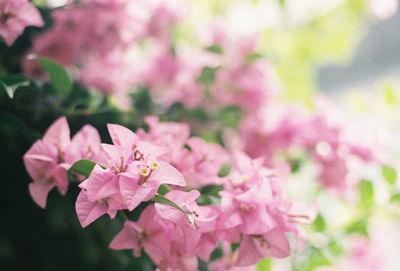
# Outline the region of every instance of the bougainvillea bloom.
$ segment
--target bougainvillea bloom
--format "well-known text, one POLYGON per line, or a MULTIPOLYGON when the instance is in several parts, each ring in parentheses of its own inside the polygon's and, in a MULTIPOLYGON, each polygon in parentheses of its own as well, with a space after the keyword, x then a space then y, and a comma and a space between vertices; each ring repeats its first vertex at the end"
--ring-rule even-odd
POLYGON ((40 207, 45 208, 46 204, 47 196, 50 190, 56 187, 63 196, 66 192, 68 187, 68 183, 66 170, 76 161, 83 158, 95 159, 97 154, 100 142, 100 138, 96 130, 88 124, 82 128, 71 140, 69 127, 65 117, 61 117, 49 127, 42 139, 37 141, 33 145, 24 156, 24 162, 28 172, 33 181, 29 186, 29 190, 31 195, 34 200, 40 207))
POLYGON ((33 26, 40 27, 44 25, 44 22, 38 10, 27 0, 2 0, 0 3, 0 35, 9 46, 13 44, 16 39, 23 33, 24 29, 28 26, 33 26))

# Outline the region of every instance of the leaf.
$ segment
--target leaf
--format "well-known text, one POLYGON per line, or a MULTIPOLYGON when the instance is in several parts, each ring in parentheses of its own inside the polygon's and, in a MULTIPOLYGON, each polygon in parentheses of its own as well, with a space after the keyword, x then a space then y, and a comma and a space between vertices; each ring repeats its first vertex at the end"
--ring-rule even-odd
POLYGON ((257 270, 260 271, 270 271, 271 269, 271 260, 268 258, 261 260, 257 263, 257 270))
POLYGON ((357 233, 362 235, 366 237, 368 237, 368 230, 367 219, 365 218, 364 218, 355 221, 347 227, 346 232, 346 233, 351 234, 357 233))
POLYGON ((362 180, 359 185, 359 187, 360 203, 364 206, 368 206, 372 204, 374 200, 374 190, 372 182, 368 180, 362 180))
POLYGON ((197 228, 193 215, 192 215, 187 212, 182 208, 174 202, 162 195, 158 194, 156 194, 151 200, 157 203, 164 204, 176 209, 186 215, 191 225, 195 228, 197 228))
POLYGON ((224 177, 228 176, 231 171, 232 165, 232 164, 228 162, 228 163, 223 166, 219 171, 218 173, 218 177, 224 177))
POLYGON ((21 87, 29 86, 30 83, 28 79, 21 75, 9 75, 2 77, 0 80, 1 86, 6 92, 8 96, 12 99, 13 99, 16 90, 21 87))
POLYGON ((198 78, 198 82, 202 84, 207 87, 211 85, 214 81, 215 79, 216 73, 219 69, 219 67, 204 67, 199 77, 198 78))
POLYGON ((71 92, 73 85, 72 81, 69 75, 65 69, 60 65, 54 61, 48 58, 44 57, 37 57, 37 59, 40 64, 45 71, 49 74, 51 82, 53 86, 57 93, 63 96, 66 96, 71 92))
POLYGON ((392 203, 400 203, 400 194, 395 194, 391 196, 390 201, 392 203))
POLYGON ((397 174, 396 169, 387 165, 383 165, 382 168, 382 174, 387 182, 392 185, 394 185, 396 183, 397 179, 397 174))
POLYGON ((184 213, 185 214, 187 214, 182 208, 172 201, 164 196, 159 194, 156 194, 151 200, 158 203, 162 204, 167 205, 176 209, 184 213))
POLYGON ((96 163, 90 160, 84 159, 80 160, 79 160, 72 165, 68 172, 72 174, 77 173, 86 177, 89 177, 96 163))
POLYGON ((207 50, 213 53, 218 54, 223 54, 223 50, 222 47, 216 44, 215 44, 213 45, 212 45, 206 48, 206 50, 207 50))
POLYGON ((313 224, 313 229, 314 227, 315 231, 320 232, 325 230, 326 228, 326 224, 325 220, 321 214, 318 214, 318 215, 315 220, 313 224))

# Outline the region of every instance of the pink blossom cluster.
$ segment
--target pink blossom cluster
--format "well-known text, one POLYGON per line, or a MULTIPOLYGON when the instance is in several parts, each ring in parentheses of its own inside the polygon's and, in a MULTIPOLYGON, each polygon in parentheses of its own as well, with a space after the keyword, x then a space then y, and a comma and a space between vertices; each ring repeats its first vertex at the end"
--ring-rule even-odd
MULTIPOLYGON (((146 38, 150 38, 162 43, 166 41, 170 35, 171 28, 182 14, 184 9, 178 0, 153 0, 149 1, 137 0, 86 0, 72 3, 62 8, 52 11, 53 26, 35 39, 30 53, 48 57, 67 67, 74 73, 76 78, 89 88, 96 88, 104 93, 119 92, 126 92, 136 84, 136 78, 139 69, 137 63, 130 58, 133 48, 146 38)), ((27 59, 24 64, 25 72, 31 75, 37 75, 40 71, 36 62, 27 59)))
POLYGON ((96 160, 99 151, 100 137, 96 129, 90 125, 86 125, 71 138, 69 126, 65 117, 61 117, 50 126, 44 135, 43 138, 35 142, 23 157, 26 169, 33 181, 29 185, 29 190, 33 199, 40 207, 45 208, 48 194, 51 189, 56 188, 62 195, 66 194, 68 187, 68 178, 66 170, 72 166, 75 161, 83 158, 96 160))
POLYGON ((332 266, 328 267, 324 267, 318 268, 318 271, 339 271, 356 270, 375 271, 386 270, 382 257, 381 252, 376 250, 376 248, 372 245, 372 241, 365 238, 361 236, 353 236, 348 240, 350 244, 347 244, 347 252, 343 259, 339 260, 332 266))
POLYGON ((363 144, 361 140, 355 141, 348 136, 349 127, 344 121, 336 119, 331 107, 327 112, 326 103, 323 111, 319 108, 314 112, 308 112, 301 108, 288 106, 282 107, 269 107, 254 115, 245 117, 241 123, 240 132, 240 141, 246 153, 254 158, 263 157, 267 166, 275 166, 287 163, 292 159, 291 154, 301 152, 308 154, 311 159, 317 166, 318 178, 323 186, 341 192, 356 184, 360 178, 359 165, 374 162, 378 160, 372 147, 363 144))
POLYGON ((257 55, 258 38, 255 34, 240 40, 235 40, 228 35, 228 31, 215 26, 208 32, 209 40, 203 43, 208 50, 196 50, 192 48, 179 48, 179 50, 172 51, 169 46, 161 46, 161 51, 158 47, 156 51, 150 58, 149 64, 145 66, 143 75, 144 83, 159 102, 166 106, 176 103, 181 103, 190 108, 202 106, 208 109, 222 108, 220 106, 238 106, 243 112, 250 113, 256 111, 267 104, 277 94, 279 89, 275 75, 272 68, 266 60, 257 55), (207 82, 201 82, 201 77, 205 71, 209 71, 207 82))
POLYGON ((10 46, 14 43, 17 38, 22 34, 26 27, 31 26, 41 27, 45 24, 38 10, 27 0, 2 0, 0 3, 0 37, 2 37, 7 45, 10 46))
POLYGON ((67 171, 73 163, 82 158, 90 159, 96 163, 89 176, 78 185, 81 189, 76 201, 76 212, 82 227, 86 227, 105 214, 114 219, 118 212, 131 212, 144 202, 145 208, 137 222, 126 220, 122 229, 110 244, 111 249, 132 249, 135 256, 139 256, 143 250, 161 270, 197 270, 198 260, 210 261, 211 253, 219 247, 223 247, 223 257, 212 263, 212 270, 225 270, 253 266, 260 260, 267 257, 282 258, 292 254, 287 234, 292 233, 301 244, 303 235, 299 224, 310 223, 315 215, 315 206, 293 201, 284 196, 283 179, 277 171, 264 167, 262 159, 253 160, 240 151, 229 152, 219 146, 191 136, 187 125, 173 122, 160 122, 154 115, 146 118, 148 127, 135 133, 121 125, 107 124, 112 144, 101 143, 97 132, 92 126, 86 126, 71 139, 67 122, 64 117, 57 120, 48 130, 42 139, 37 141, 24 157, 25 165, 33 181, 30 185, 30 191, 33 198, 41 207, 45 207, 48 192, 55 187, 64 195, 68 187, 67 171), (210 196, 201 190, 211 185, 220 189, 213 202, 205 204, 201 199, 210 196), (228 162, 232 163, 231 171, 225 176, 219 176, 219 170, 228 162), (169 191, 164 195, 158 194, 161 184, 169 191), (238 244, 239 248, 235 250, 227 249, 232 244, 238 244), (156 197, 163 197, 162 202, 156 197))

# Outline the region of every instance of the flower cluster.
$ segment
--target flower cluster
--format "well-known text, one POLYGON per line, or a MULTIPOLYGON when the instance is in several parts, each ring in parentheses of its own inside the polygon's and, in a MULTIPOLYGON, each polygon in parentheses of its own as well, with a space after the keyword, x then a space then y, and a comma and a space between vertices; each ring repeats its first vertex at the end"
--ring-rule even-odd
POLYGON ((27 0, 2 0, 0 3, 0 35, 9 46, 13 44, 17 38, 21 35, 26 27, 31 26, 41 27, 45 24, 38 10, 27 0))
POLYGON ((359 164, 377 161, 375 153, 371 147, 364 144, 360 141, 356 142, 349 137, 348 128, 343 121, 333 119, 335 113, 331 111, 318 110, 314 113, 307 112, 301 108, 293 107, 268 107, 254 116, 247 117, 242 121, 240 129, 240 141, 248 155, 254 158, 263 157, 266 165, 272 166, 290 162, 291 154, 301 152, 306 152, 317 166, 318 178, 323 186, 334 190, 343 192, 348 188, 357 183, 361 174, 357 170, 359 164))
MULTIPOLYGON (((52 11, 52 15, 54 23, 51 29, 38 36, 34 41, 33 47, 29 53, 48 57, 69 68, 86 87, 95 88, 103 93, 120 92, 126 92, 136 84, 136 78, 139 73, 137 52, 139 42, 145 39, 153 39, 158 43, 162 43, 168 39, 172 26, 185 10, 179 1, 172 0, 164 1, 154 0, 150 1, 134 0, 136 1, 122 0, 87 0, 72 3, 66 7, 52 11), (112 76, 103 77, 104 73, 112 76)), ((41 73, 36 62, 28 59, 24 63, 25 73, 35 76, 41 73)))
POLYGON ((29 186, 29 190, 31 195, 34 200, 40 207, 45 208, 49 191, 56 187, 60 193, 64 195, 67 191, 68 186, 67 169, 71 167, 74 162, 84 158, 96 160, 99 151, 100 137, 96 129, 89 125, 85 125, 81 130, 76 133, 72 139, 70 137, 70 130, 67 121, 65 117, 61 117, 49 127, 44 136, 41 140, 36 141, 23 157, 26 169, 33 181, 29 186))
POLYGON ((64 195, 68 186, 67 171, 73 163, 84 157, 96 163, 89 176, 78 185, 81 189, 76 201, 76 212, 82 227, 86 227, 106 213, 114 220, 118 212, 130 212, 146 202, 144 210, 136 222, 127 220, 122 229, 110 244, 112 249, 133 249, 134 255, 139 256, 143 250, 161 270, 197 270, 198 258, 208 262, 212 252, 219 247, 229 244, 240 244, 236 251, 224 251, 223 258, 218 260, 232 266, 252 266, 265 257, 280 258, 290 256, 291 250, 287 234, 292 232, 300 242, 303 234, 297 224, 311 222, 315 215, 315 207, 287 199, 282 189, 282 179, 274 170, 264 167, 261 159, 253 160, 241 152, 230 153, 219 146, 191 136, 188 126, 179 123, 161 122, 154 116, 147 116, 148 130, 140 129, 136 134, 122 126, 108 123, 108 130, 113 144, 100 143, 96 129, 87 125, 71 139, 65 117, 58 119, 48 130, 42 140, 37 141, 23 158, 29 173, 34 181, 30 185, 31 196, 44 209, 48 192, 55 186, 64 195), (231 159, 231 170, 226 176, 219 176, 220 169, 231 159), (204 189, 213 185, 220 192, 209 196, 204 189), (161 184, 169 191, 163 195, 158 192, 161 184), (150 199, 157 203, 149 204, 150 199), (207 197, 214 199, 208 201, 207 197))

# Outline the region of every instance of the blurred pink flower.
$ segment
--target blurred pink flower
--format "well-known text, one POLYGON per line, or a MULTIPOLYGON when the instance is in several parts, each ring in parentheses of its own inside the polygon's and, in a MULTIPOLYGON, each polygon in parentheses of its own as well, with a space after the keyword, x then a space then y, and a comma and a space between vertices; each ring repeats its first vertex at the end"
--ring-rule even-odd
POLYGON ((31 26, 41 27, 45 24, 38 10, 27 0, 2 0, 0 3, 0 35, 8 46, 11 46, 14 42, 23 32, 26 27, 31 26))

